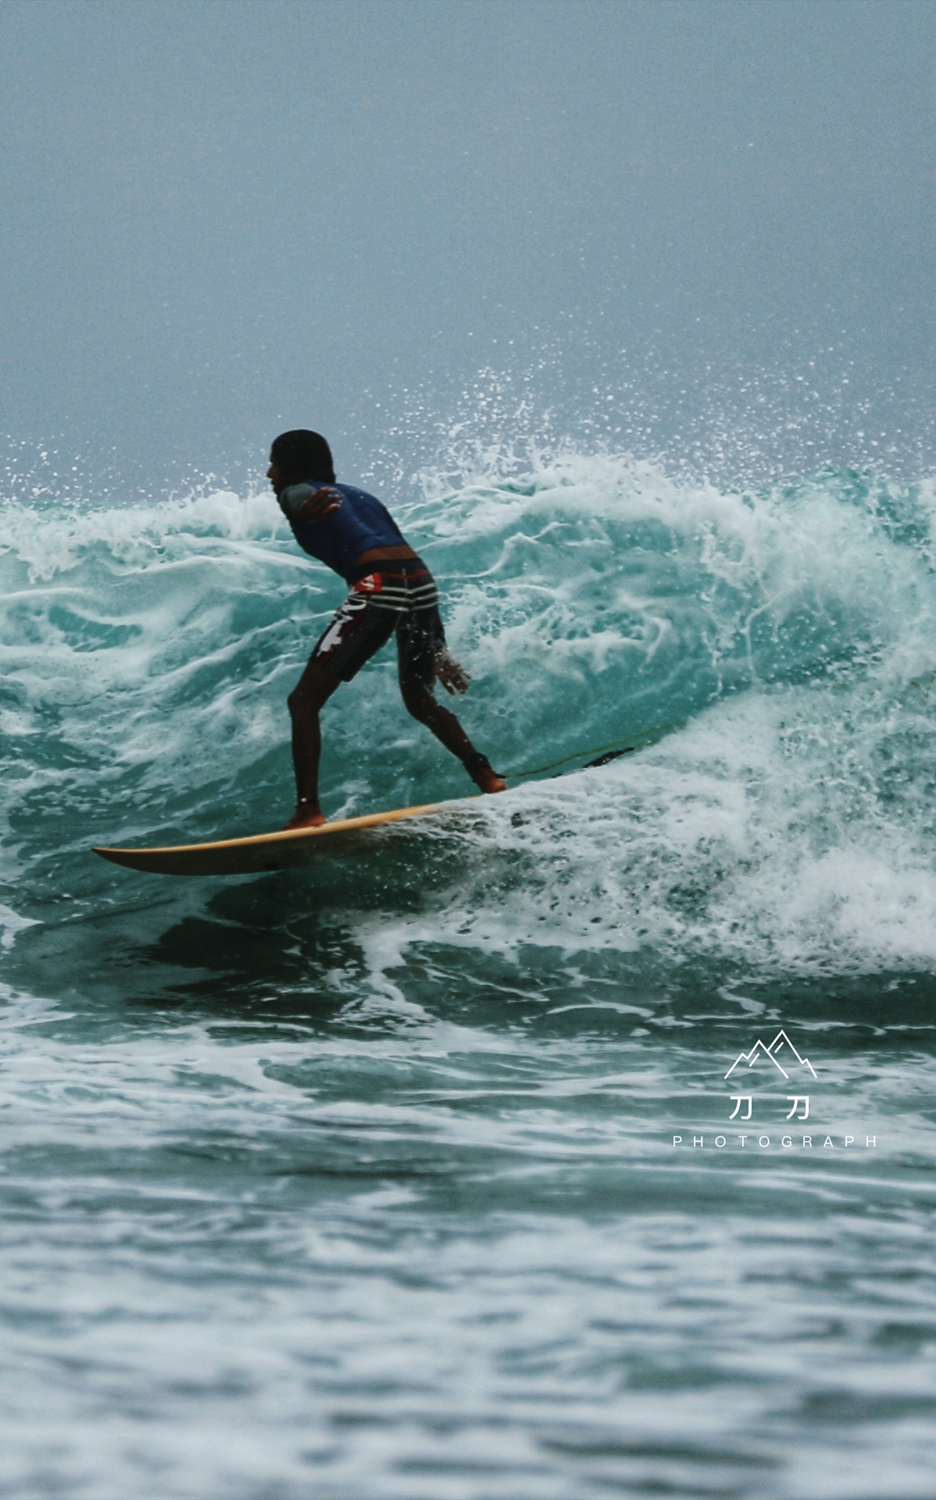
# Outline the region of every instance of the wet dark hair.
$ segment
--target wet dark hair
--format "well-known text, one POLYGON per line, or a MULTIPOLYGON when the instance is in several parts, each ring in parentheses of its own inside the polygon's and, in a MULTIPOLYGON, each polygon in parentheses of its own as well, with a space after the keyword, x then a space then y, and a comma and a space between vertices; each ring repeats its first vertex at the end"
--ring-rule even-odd
POLYGON ((285 478, 334 483, 336 478, 331 451, 324 437, 310 430, 296 429, 282 434, 275 438, 271 446, 271 460, 279 469, 285 478))

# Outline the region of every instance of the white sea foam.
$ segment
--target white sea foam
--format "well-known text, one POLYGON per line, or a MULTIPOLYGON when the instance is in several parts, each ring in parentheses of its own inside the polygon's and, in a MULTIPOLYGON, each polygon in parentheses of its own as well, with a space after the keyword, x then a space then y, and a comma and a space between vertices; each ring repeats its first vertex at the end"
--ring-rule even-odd
MULTIPOLYGON (((478 478, 458 491, 402 498, 400 518, 443 582, 450 641, 475 678, 462 712, 470 733, 509 774, 588 756, 612 742, 663 733, 662 742, 606 769, 528 785, 476 810, 475 826, 459 832, 464 860, 458 882, 421 915, 392 919, 393 930, 513 949, 524 943, 729 954, 733 960, 839 968, 933 964, 936 865, 932 805, 936 505, 932 483, 900 487, 864 474, 831 473, 754 493, 680 484, 659 467, 609 455, 558 459, 519 479, 478 478)), ((124 508, 7 507, 3 514, 3 716, 8 748, 5 860, 9 875, 46 855, 49 833, 76 855, 93 837, 112 842, 255 831, 288 810, 290 778, 283 699, 343 587, 299 555, 271 497, 217 494, 124 508)), ((326 710, 325 798, 336 813, 463 793, 461 772, 403 717, 388 652, 326 710)), ((389 964, 375 960, 373 973, 392 986, 389 964)))

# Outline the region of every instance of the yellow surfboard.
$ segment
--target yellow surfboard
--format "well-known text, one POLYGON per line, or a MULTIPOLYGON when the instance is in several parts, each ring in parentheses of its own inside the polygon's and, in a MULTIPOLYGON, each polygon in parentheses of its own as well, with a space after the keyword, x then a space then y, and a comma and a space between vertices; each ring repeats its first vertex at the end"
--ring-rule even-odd
POLYGON ((332 822, 316 828, 276 832, 220 841, 188 845, 134 849, 96 847, 93 852, 115 863, 146 872, 189 876, 246 874, 291 869, 345 852, 368 831, 392 824, 445 812, 476 799, 467 798, 457 801, 404 808, 332 822))

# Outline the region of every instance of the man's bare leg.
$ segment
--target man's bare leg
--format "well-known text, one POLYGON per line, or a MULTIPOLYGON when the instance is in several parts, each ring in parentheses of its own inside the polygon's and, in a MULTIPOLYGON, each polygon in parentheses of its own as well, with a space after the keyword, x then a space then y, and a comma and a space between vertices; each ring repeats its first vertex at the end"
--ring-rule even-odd
POLYGON ((292 752, 297 792, 297 810, 284 828, 291 829, 320 826, 327 822, 319 806, 318 776, 321 747, 320 710, 339 685, 340 680, 318 663, 310 662, 288 700, 292 726, 292 752))
POLYGON ((492 769, 484 756, 476 750, 455 715, 436 701, 433 692, 417 679, 400 677, 400 686, 404 704, 411 715, 426 726, 447 749, 464 763, 471 777, 484 793, 494 793, 506 790, 506 782, 492 769))
MULTIPOLYGON (((284 828, 291 829, 320 826, 327 822, 319 805, 318 775, 321 747, 320 710, 339 686, 340 680, 318 663, 310 661, 288 701, 292 724, 292 750, 297 792, 297 810, 284 828)), ((400 685, 404 703, 410 714, 429 729, 449 751, 464 763, 471 777, 483 792, 496 793, 506 789, 506 782, 492 769, 484 756, 475 749, 456 716, 435 700, 434 693, 416 678, 401 679, 400 685)))

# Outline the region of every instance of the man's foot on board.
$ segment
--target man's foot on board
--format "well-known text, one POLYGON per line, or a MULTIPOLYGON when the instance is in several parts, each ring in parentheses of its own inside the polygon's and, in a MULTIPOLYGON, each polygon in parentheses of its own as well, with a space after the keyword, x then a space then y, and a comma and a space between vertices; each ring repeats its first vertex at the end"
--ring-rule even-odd
POLYGON ((470 777, 483 793, 490 794, 502 792, 507 789, 506 781, 500 774, 493 770, 486 756, 481 753, 477 753, 468 757, 463 763, 470 777))
POLYGON ((300 801, 292 817, 283 827, 282 831, 286 831, 323 826, 327 821, 317 803, 304 802, 300 801))

